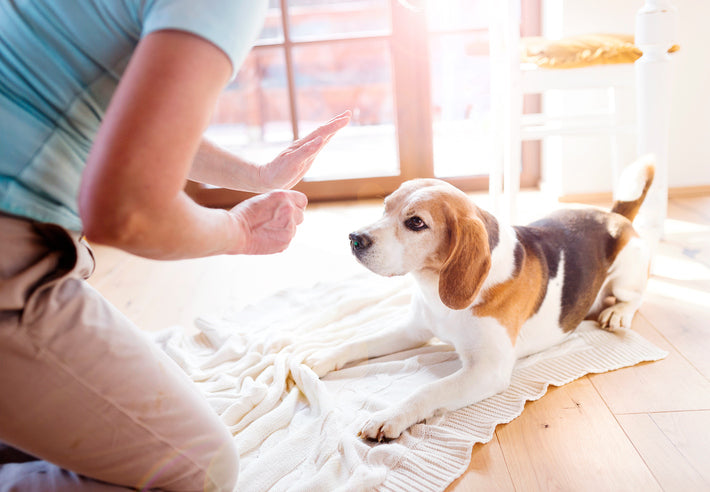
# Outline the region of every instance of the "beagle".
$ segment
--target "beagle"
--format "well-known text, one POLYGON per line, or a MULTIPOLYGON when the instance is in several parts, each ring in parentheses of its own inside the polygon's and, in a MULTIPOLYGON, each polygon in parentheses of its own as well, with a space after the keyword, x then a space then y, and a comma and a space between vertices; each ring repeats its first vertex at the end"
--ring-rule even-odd
POLYGON ((358 435, 375 440, 396 438, 408 427, 443 410, 455 410, 484 399, 507 389, 517 359, 561 343, 586 317, 595 317, 605 330, 628 329, 641 302, 649 273, 650 249, 634 230, 631 223, 642 203, 654 176, 654 165, 643 158, 625 169, 619 196, 610 211, 592 209, 559 211, 526 226, 507 226, 474 204, 465 193, 442 181, 431 179, 410 180, 385 199, 382 219, 349 235, 353 255, 367 268, 382 276, 412 275, 417 284, 407 319, 397 326, 369 339, 336 348, 312 367, 319 376, 355 360, 364 360, 421 346, 434 337, 453 346, 463 364, 459 371, 415 390, 406 400, 372 414, 358 435))

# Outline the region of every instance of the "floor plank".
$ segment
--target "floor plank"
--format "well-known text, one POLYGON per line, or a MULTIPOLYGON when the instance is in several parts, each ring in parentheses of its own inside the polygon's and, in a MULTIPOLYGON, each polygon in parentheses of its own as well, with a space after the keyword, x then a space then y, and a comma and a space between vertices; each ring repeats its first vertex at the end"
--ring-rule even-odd
POLYGON ((553 388, 540 400, 528 403, 520 417, 498 429, 497 434, 515 489, 522 491, 566 490, 570 491, 633 490, 651 491, 660 489, 659 485, 587 378, 586 377, 558 388, 553 388))
POLYGON ((669 207, 670 215, 674 214, 674 211, 681 208, 693 213, 703 222, 706 224, 710 224, 710 195, 706 196, 702 196, 679 198, 674 198, 669 201, 669 207))
POLYGON ((710 319, 710 218, 697 210, 695 204, 697 200, 691 201, 686 200, 680 204, 676 201, 669 203, 669 224, 666 237, 659 247, 658 252, 653 268, 653 275, 649 282, 646 298, 641 310, 663 336, 710 381, 710 360, 707 356, 710 351, 710 331, 707 324, 710 319))
POLYGON ((515 489, 507 471, 507 467, 496 436, 486 445, 480 444, 473 447, 471 462, 465 473, 447 488, 447 492, 488 492, 501 492, 514 491, 515 489))
POLYGON ((633 329, 647 340, 670 353, 664 360, 641 364, 611 372, 588 376, 613 414, 710 409, 710 382, 704 377, 655 330, 644 315, 637 314, 634 320, 633 329))
POLYGON ((685 412, 653 414, 642 414, 622 415, 618 417, 619 422, 662 487, 665 492, 710 491, 710 448, 707 441, 710 434, 710 412, 703 412, 685 412))
POLYGON ((703 305, 673 296, 668 295, 669 287, 665 286, 665 295, 650 286, 644 305, 640 310, 643 314, 653 325, 675 348, 688 361, 708 380, 710 380, 710 325, 710 294, 703 295, 708 298, 708 305, 703 305))

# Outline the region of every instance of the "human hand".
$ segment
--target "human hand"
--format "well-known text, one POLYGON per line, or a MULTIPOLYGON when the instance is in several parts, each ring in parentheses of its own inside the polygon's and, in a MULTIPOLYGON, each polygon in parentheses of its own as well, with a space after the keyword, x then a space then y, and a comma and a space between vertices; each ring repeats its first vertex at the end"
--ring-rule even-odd
POLYGON ((305 208, 307 204, 307 197, 300 192, 283 190, 277 190, 254 197, 239 204, 229 211, 241 225, 240 239, 230 254, 249 254, 256 255, 277 253, 286 249, 295 234, 297 225, 303 222, 305 208))
POLYGON ((282 152, 272 161, 258 168, 258 179, 261 189, 265 190, 280 189, 290 189, 300 181, 308 171, 317 155, 334 134, 349 123, 351 116, 351 111, 346 111, 322 125, 305 137, 293 142, 287 149, 282 152))

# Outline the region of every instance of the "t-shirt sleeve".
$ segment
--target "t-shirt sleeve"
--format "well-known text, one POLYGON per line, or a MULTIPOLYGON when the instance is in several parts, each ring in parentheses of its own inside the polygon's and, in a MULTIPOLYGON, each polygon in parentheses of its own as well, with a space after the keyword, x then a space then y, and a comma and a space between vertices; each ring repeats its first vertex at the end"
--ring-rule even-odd
POLYGON ((268 0, 154 0, 146 2, 142 13, 143 23, 141 37, 158 30, 171 29, 186 31, 202 37, 220 48, 229 58, 233 67, 232 78, 235 76, 262 28, 268 6, 268 0))

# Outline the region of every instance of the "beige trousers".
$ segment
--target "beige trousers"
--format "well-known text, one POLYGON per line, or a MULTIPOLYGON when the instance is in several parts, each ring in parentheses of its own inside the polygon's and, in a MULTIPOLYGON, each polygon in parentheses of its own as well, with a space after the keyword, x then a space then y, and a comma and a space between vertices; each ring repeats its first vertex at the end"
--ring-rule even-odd
POLYGON ((12 490, 31 491, 157 489, 175 491, 234 490, 238 472, 238 454, 230 432, 178 366, 84 280, 93 272, 93 256, 86 243, 60 227, 0 214, 0 442, 41 459, 23 463, 0 464, 0 492, 12 490))

